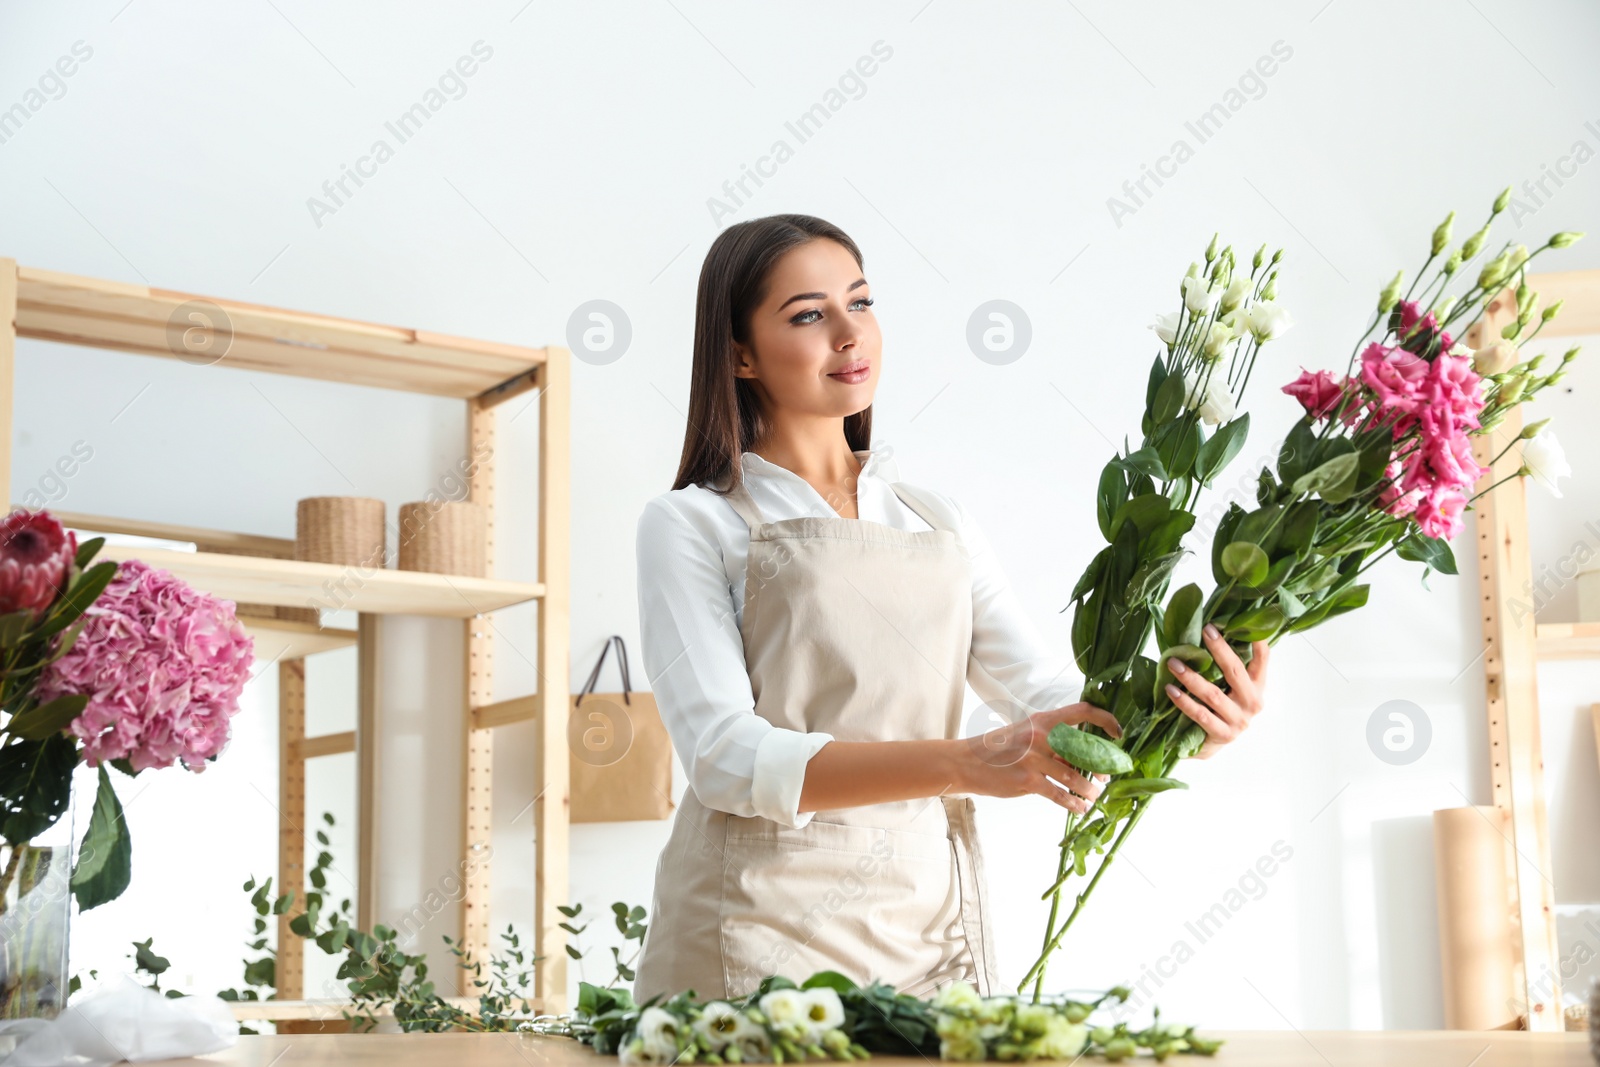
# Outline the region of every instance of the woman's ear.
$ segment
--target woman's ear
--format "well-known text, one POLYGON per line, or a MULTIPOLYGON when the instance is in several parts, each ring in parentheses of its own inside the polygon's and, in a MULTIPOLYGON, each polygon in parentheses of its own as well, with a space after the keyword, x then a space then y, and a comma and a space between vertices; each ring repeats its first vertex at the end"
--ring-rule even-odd
POLYGON ((732 351, 734 366, 734 373, 736 377, 749 378, 756 378, 753 366, 752 351, 744 344, 734 340, 732 351))

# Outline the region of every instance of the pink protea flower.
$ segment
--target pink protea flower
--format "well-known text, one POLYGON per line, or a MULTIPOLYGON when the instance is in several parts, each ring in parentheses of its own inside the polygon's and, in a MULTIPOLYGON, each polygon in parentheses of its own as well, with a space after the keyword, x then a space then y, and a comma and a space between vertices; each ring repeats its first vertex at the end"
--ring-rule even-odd
POLYGON ((167 572, 133 559, 120 564, 111 582, 85 613, 90 618, 72 649, 46 669, 35 690, 41 703, 62 695, 88 694, 87 708, 69 727, 83 742, 86 765, 126 758, 135 771, 167 767, 180 759, 189 771, 203 771, 207 760, 223 751, 253 657, 253 641, 235 617, 233 603, 199 592, 167 572))
MULTIPOLYGON (((1324 419, 1336 408, 1345 395, 1345 385, 1343 379, 1335 377, 1331 372, 1322 369, 1314 373, 1303 369, 1298 379, 1281 388, 1283 392, 1296 398, 1313 419, 1324 419)), ((1346 420, 1351 415, 1347 411, 1346 420)))
POLYGON ((64 529, 58 520, 47 511, 30 511, 19 509, 7 516, 0 528, 0 615, 30 609, 36 618, 51 606, 64 588, 70 567, 77 554, 76 533, 64 529))

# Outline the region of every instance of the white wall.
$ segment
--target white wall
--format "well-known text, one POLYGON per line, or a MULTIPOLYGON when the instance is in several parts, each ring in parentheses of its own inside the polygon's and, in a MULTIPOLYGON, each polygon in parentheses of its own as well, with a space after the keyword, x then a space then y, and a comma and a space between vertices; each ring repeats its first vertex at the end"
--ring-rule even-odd
MULTIPOLYGON (((1430 230, 1450 207, 1470 226, 1502 186, 1537 180, 1583 143, 1585 165, 1500 232, 1535 245, 1552 231, 1596 226, 1600 11, 1585 3, 1010 4, 927 0, 783 7, 682 0, 609 4, 211 4, 140 0, 57 6, 33 0, 0 13, 0 109, 19 101, 79 40, 93 53, 0 148, 0 253, 28 265, 526 344, 562 343, 579 304, 605 298, 626 309, 633 342, 620 360, 574 366, 572 626, 575 683, 613 631, 637 645, 632 536, 641 506, 671 484, 685 427, 695 278, 707 244, 727 222, 785 210, 818 214, 843 226, 863 246, 887 343, 876 423, 907 478, 951 491, 984 523, 1031 613, 1064 646, 1066 594, 1097 545, 1091 492, 1112 442, 1136 431, 1153 314, 1174 307, 1178 278, 1218 228, 1247 256, 1260 242, 1287 248, 1280 293, 1299 323, 1257 372, 1249 461, 1286 430, 1297 408, 1273 389, 1304 366, 1341 368, 1377 290, 1401 264, 1414 271, 1430 230), (1032 321, 1032 348, 1006 367, 977 360, 964 341, 969 315, 994 297, 1019 303, 1032 321), (407 144, 385 129, 480 40, 493 53, 407 144), (879 42, 892 51, 803 145, 786 129, 879 42), (1204 144, 1187 128, 1279 43, 1279 62, 1204 144), (382 137, 396 150, 330 214, 307 204, 382 137), (1135 203, 1123 189, 1182 139, 1193 153, 1135 203), (719 217, 708 202, 757 165, 771 175, 719 217), (779 138, 795 149, 780 165, 761 162, 779 138)), ((1430 811, 1489 798, 1471 526, 1455 581, 1384 563, 1371 608, 1275 650, 1269 708, 1237 749, 1187 771, 1194 788, 1153 813, 1050 974, 1052 986, 1097 987, 1142 976, 1168 1016, 1218 1028, 1441 1026, 1430 811), (1434 727, 1430 752, 1406 768, 1380 763, 1364 741, 1368 716, 1391 698, 1417 702, 1434 727), (1253 898, 1204 944, 1184 926, 1241 885, 1253 898), (1292 857, 1255 886, 1247 872, 1281 840, 1292 857), (1194 959, 1161 976, 1181 939, 1194 959)), ((348 493, 416 501, 466 454, 459 403, 25 342, 19 355, 13 483, 19 495, 79 439, 94 449, 55 507, 290 536, 298 497, 348 493)), ((75 966, 118 967, 129 941, 154 934, 187 989, 234 985, 249 917, 239 883, 275 867, 274 680, 252 686, 228 755, 205 776, 157 775, 128 807, 138 861, 134 889, 77 926, 75 966)), ((458 734, 437 708, 459 692, 457 627, 399 619, 389 625, 383 908, 403 914, 450 870, 458 857, 458 734)), ((1544 672, 1559 900, 1600 901, 1590 815, 1600 783, 1583 723, 1596 688, 1592 664, 1544 672)), ((1015 981, 1035 955, 1059 826, 1057 808, 1027 799, 981 803, 1003 970, 1015 981)), ((497 750, 494 924, 527 927, 532 888, 527 727, 504 731, 497 750)), ((573 828, 572 896, 602 916, 613 899, 645 904, 666 823, 573 828)), ((1584 422, 1600 371, 1581 364, 1556 398, 1579 473, 1566 500, 1532 505, 1541 557, 1566 553, 1582 520, 1600 517, 1584 422)), ((500 575, 533 576, 533 415, 508 426, 500 454, 500 575)), ((497 615, 496 692, 507 698, 535 688, 531 616, 525 609, 497 615)), ((319 769, 309 807, 339 815, 341 875, 350 874, 349 761, 319 769)), ((348 728, 350 662, 314 668, 313 727, 348 728)), ((1558 259, 1566 270, 1600 265, 1593 239, 1558 259)), ((603 922, 585 975, 608 976, 603 922)), ((441 919, 422 933, 444 975, 441 919)), ((1540 618, 1571 618, 1570 596, 1540 618)))

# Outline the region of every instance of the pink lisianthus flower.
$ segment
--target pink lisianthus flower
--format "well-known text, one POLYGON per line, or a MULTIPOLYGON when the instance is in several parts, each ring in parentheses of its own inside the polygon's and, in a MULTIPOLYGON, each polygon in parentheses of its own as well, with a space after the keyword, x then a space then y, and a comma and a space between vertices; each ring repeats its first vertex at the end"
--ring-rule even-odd
POLYGON ((47 511, 31 511, 19 509, 9 514, 0 526, 0 614, 9 614, 24 610, 32 611, 35 620, 46 611, 63 591, 78 550, 75 533, 64 529, 58 520, 47 511))
POLYGON ((189 771, 199 771, 228 744, 230 725, 253 659, 253 641, 236 618, 233 603, 199 592, 167 572, 133 559, 120 564, 109 585, 84 613, 89 619, 71 650, 46 668, 35 690, 40 703, 71 693, 90 696, 86 708, 69 727, 84 744, 84 762, 93 768, 101 762, 126 758, 134 771, 167 767, 180 760, 189 771))
MULTIPOLYGON (((1313 419, 1321 419, 1328 417, 1346 395, 1344 381, 1325 370, 1310 372, 1303 368, 1300 376, 1294 381, 1283 387, 1282 391, 1298 400, 1313 419)), ((1344 415, 1347 422, 1353 415, 1348 410, 1344 415)))
POLYGON ((1464 509, 1468 501, 1466 494, 1462 489, 1452 486, 1439 486, 1431 493, 1423 497, 1416 507, 1414 515, 1423 533, 1427 536, 1440 539, 1449 540, 1459 532, 1464 509))
POLYGON ((1360 379, 1372 393, 1378 423, 1391 425, 1399 436, 1415 425, 1416 415, 1423 403, 1421 390, 1429 375, 1429 363, 1419 356, 1400 348, 1390 348, 1373 341, 1362 353, 1360 379))
POLYGON ((1399 327, 1396 333, 1399 346, 1414 353, 1424 356, 1434 353, 1448 352, 1454 342, 1448 333, 1441 330, 1435 312, 1420 313, 1418 306, 1414 301, 1401 301, 1398 306, 1399 327))
POLYGON ((1419 392, 1429 407, 1441 413, 1447 411, 1452 420, 1475 429, 1480 425, 1478 417, 1484 406, 1481 376, 1473 369, 1471 355, 1451 355, 1447 353, 1439 356, 1428 365, 1429 373, 1419 392))

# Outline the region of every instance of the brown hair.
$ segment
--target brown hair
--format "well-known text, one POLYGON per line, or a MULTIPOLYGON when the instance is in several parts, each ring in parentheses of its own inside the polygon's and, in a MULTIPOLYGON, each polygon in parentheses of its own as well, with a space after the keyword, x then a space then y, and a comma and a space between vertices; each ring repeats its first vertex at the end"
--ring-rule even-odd
MULTIPOLYGON (((737 223, 722 231, 711 244, 699 275, 690 400, 684 446, 673 490, 696 484, 719 486, 727 479, 723 492, 742 481, 741 454, 760 442, 769 428, 750 380, 735 375, 734 342, 747 343, 751 314, 767 295, 769 272, 781 256, 794 248, 820 237, 834 241, 849 251, 860 266, 863 258, 855 242, 837 227, 821 219, 803 214, 779 214, 737 223)), ((871 448, 871 406, 844 419, 845 437, 852 451, 871 448)))

